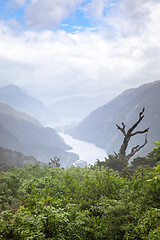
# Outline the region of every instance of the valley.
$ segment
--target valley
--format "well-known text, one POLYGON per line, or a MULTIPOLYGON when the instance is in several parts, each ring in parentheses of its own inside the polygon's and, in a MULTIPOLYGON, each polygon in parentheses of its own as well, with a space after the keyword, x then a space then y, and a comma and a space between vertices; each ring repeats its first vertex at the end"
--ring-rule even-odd
POLYGON ((106 158, 107 156, 105 149, 97 147, 93 144, 83 141, 75 139, 69 135, 68 134, 60 133, 59 134, 64 140, 66 144, 72 147, 72 149, 68 151, 71 152, 76 153, 79 157, 80 160, 87 162, 88 166, 89 164, 94 165, 96 162, 98 158, 100 161, 104 160, 105 156, 106 158))
MULTIPOLYGON (((133 124, 142 108, 145 107, 145 115, 142 124, 142 128, 150 127, 148 134, 148 144, 137 155, 144 156, 152 150, 154 146, 153 142, 159 141, 160 127, 160 110, 159 106, 160 98, 160 81, 156 81, 151 83, 143 85, 137 88, 127 90, 106 104, 97 108, 90 113, 89 109, 92 108, 96 101, 90 106, 84 108, 84 115, 89 115, 83 119, 77 119, 79 123, 74 120, 74 114, 76 108, 75 118, 79 116, 77 114, 79 107, 83 113, 83 106, 91 103, 92 99, 78 98, 73 98, 63 102, 56 103, 54 112, 54 106, 48 108, 35 98, 28 95, 18 87, 11 85, 1 88, 0 89, 0 130, 1 134, 0 143, 0 147, 6 148, 23 153, 28 156, 32 156, 41 162, 48 164, 51 158, 57 157, 61 159, 61 166, 66 168, 76 164, 82 166, 95 163, 98 158, 102 162, 107 155, 118 151, 122 141, 122 134, 117 130, 116 125, 124 121, 128 129, 133 124), (55 125, 55 119, 50 116, 56 116, 61 117, 55 125), (34 114, 32 115, 28 114, 29 108, 34 114), (46 119, 45 123, 41 123, 42 118, 46 119), (63 116, 63 106, 65 114, 63 116), (75 102, 71 104, 72 100, 75 102)), ((137 143, 141 144, 144 141, 143 136, 137 136, 130 141, 129 150, 137 143)))

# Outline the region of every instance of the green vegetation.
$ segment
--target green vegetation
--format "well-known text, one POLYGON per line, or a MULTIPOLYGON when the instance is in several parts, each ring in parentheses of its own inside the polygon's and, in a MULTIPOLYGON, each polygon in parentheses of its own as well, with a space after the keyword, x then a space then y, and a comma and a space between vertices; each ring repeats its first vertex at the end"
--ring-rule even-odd
POLYGON ((120 156, 119 155, 115 153, 114 155, 110 155, 104 159, 106 160, 104 161, 99 161, 97 162, 97 166, 100 168, 104 167, 108 167, 114 170, 114 171, 118 171, 121 176, 132 175, 137 171, 139 167, 145 167, 146 165, 152 167, 156 166, 156 165, 160 164, 160 142, 156 142, 155 144, 156 146, 153 150, 144 157, 138 157, 134 158, 129 164, 127 157, 122 159, 118 157, 120 156))
POLYGON ((160 157, 160 142, 155 142, 156 147, 154 148, 157 155, 160 157))
POLYGON ((156 240, 160 239, 160 164, 156 167, 145 166, 135 169, 133 174, 126 177, 121 177, 118 172, 106 167, 101 166, 101 169, 96 165, 89 168, 72 167, 66 170, 49 166, 40 167, 38 163, 20 169, 12 167, 0 172, 0 239, 26 240, 31 239, 35 240, 68 239, 83 240, 87 239, 110 240, 118 239, 131 240, 135 239, 156 240))

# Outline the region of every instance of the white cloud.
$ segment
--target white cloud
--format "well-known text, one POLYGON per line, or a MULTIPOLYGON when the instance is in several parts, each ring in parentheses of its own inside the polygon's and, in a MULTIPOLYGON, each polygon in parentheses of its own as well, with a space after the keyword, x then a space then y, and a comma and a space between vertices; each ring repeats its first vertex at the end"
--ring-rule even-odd
MULTIPOLYGON (((107 94, 108 91, 121 91, 141 84, 160 79, 160 5, 159 1, 141 1, 135 0, 132 6, 130 0, 125 0, 120 3, 119 8, 120 10, 117 15, 117 9, 113 9, 110 13, 103 18, 102 32, 87 30, 73 34, 62 31, 44 31, 39 32, 25 31, 16 35, 4 23, 0 23, 0 85, 4 85, 10 82, 21 86, 27 89, 34 95, 41 98, 49 97, 55 99, 58 97, 80 94, 96 95, 101 94, 107 94), (109 31, 105 24, 110 25, 109 31)), ((72 10, 78 2, 72 1, 72 10)), ((59 1, 63 6, 66 6, 64 1, 59 1)))
MULTIPOLYGON (((115 31, 125 37, 132 35, 138 35, 143 34, 146 28, 149 23, 153 24, 153 20, 151 16, 155 11, 155 7, 159 11, 160 4, 159 0, 136 0, 132 1, 128 0, 122 0, 124 1, 120 1, 118 7, 111 9, 113 10, 109 12, 109 14, 102 20, 114 28, 115 31)), ((160 16, 157 16, 157 21, 159 21, 160 20, 160 16)))
POLYGON ((87 17, 92 16, 90 17, 94 18, 98 19, 103 17, 103 12, 106 6, 107 6, 107 2, 109 1, 103 0, 94 0, 90 1, 84 8, 84 11, 87 13, 85 14, 89 16, 87 17))
POLYGON ((16 4, 18 4, 20 6, 24 5, 26 1, 27 0, 14 0, 16 4))
POLYGON ((24 17, 26 24, 30 27, 41 29, 48 28, 53 28, 58 26, 62 20, 69 16, 69 14, 70 14, 75 11, 76 7, 84 1, 85 0, 44 0, 33 0, 27 5, 24 17))

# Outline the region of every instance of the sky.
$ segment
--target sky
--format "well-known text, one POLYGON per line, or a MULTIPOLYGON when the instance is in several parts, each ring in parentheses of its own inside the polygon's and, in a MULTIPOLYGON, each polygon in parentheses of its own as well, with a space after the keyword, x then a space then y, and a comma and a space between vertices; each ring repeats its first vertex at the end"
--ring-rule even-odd
POLYGON ((48 105, 59 99, 72 96, 104 96, 112 98, 126 89, 135 87, 160 79, 160 0, 0 0, 0 87, 10 84, 14 84, 22 88, 30 94, 42 100, 48 105))

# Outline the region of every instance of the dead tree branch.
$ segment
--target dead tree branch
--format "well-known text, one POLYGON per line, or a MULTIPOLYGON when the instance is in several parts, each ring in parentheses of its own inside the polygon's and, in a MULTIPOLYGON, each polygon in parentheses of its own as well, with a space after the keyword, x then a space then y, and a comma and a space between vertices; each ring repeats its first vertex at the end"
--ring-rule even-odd
POLYGON ((138 145, 136 146, 131 149, 131 153, 127 155, 127 159, 129 160, 132 156, 134 156, 136 152, 137 152, 146 145, 148 141, 147 136, 147 135, 146 133, 145 140, 144 144, 140 146, 138 145))
POLYGON ((145 133, 149 131, 149 128, 146 129, 142 131, 136 131, 136 132, 131 134, 131 136, 133 136, 137 134, 141 134, 145 133))
MULTIPOLYGON (((123 159, 126 157, 126 150, 131 137, 136 135, 139 134, 140 134, 147 133, 149 130, 149 128, 145 128, 147 129, 141 131, 137 131, 133 133, 133 130, 137 127, 144 117, 144 113, 145 109, 144 107, 141 112, 139 114, 139 118, 132 126, 127 132, 126 134, 125 128, 126 126, 124 122, 122 123, 122 127, 120 127, 120 126, 116 124, 116 125, 118 129, 119 130, 123 133, 124 137, 124 139, 119 151, 118 155, 123 159)), ((146 142, 142 145, 141 146, 137 145, 136 147, 132 148, 131 152, 132 153, 128 154, 127 158, 129 160, 128 158, 130 158, 137 152, 146 145, 147 141, 147 134, 146 134, 145 141, 146 142)))
POLYGON ((138 125, 142 120, 144 117, 143 112, 144 114, 145 108, 143 108, 141 112, 139 114, 139 118, 137 122, 129 129, 127 133, 130 134, 138 125))
POLYGON ((117 128, 121 131, 122 131, 123 135, 126 136, 125 127, 126 127, 123 121, 122 124, 122 128, 118 125, 116 123, 117 128))

